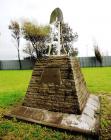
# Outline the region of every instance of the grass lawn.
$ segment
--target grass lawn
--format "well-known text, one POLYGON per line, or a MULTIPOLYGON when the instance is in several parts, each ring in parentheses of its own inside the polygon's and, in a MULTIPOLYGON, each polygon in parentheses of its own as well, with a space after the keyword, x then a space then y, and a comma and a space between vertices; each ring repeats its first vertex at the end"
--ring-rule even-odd
POLYGON ((97 68, 83 68, 82 71, 84 75, 85 79, 87 83, 88 88, 90 92, 94 92, 98 93, 96 92, 102 93, 100 92, 105 93, 105 92, 107 93, 111 93, 111 67, 101 67, 97 68))
MULTIPOLYGON (((32 71, 30 70, 26 70, 18 71, 14 70, 12 71, 0 71, 0 139, 9 140, 75 140, 73 139, 78 140, 85 139, 85 137, 78 135, 75 136, 71 134, 63 132, 61 132, 46 128, 47 127, 42 127, 38 125, 33 125, 21 122, 17 122, 16 119, 11 120, 7 120, 2 117, 4 113, 5 113, 13 106, 17 104, 22 101, 27 89, 28 84, 30 80, 32 71)), ((84 75, 85 79, 87 83, 88 89, 91 93, 101 96, 101 139, 105 140, 110 139, 111 139, 111 67, 103 67, 99 68, 83 68, 82 71, 84 75)))
POLYGON ((20 71, 15 70, 11 71, 0 71, 0 105, 1 107, 5 107, 13 104, 18 101, 22 99, 25 94, 28 84, 30 80, 32 71, 30 70, 20 71))

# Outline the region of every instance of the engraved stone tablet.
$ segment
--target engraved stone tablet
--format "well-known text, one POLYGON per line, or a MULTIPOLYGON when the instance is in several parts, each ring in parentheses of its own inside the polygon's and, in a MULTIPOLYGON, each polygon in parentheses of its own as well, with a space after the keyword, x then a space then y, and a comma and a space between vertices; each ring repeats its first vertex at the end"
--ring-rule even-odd
POLYGON ((46 84, 51 83, 53 83, 57 85, 60 85, 61 78, 60 73, 60 68, 48 67, 46 67, 43 72, 41 78, 41 83, 48 83, 46 84))

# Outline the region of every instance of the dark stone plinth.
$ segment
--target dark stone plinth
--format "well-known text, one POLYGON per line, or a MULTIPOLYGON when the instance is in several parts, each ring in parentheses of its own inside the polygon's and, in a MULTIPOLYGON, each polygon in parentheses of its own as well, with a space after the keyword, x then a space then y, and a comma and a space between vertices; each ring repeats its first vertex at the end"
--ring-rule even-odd
POLYGON ((60 56, 58 57, 50 57, 46 59, 41 59, 40 61, 36 63, 32 74, 32 78, 29 85, 23 104, 23 106, 31 107, 34 108, 45 109, 51 111, 61 112, 66 113, 81 114, 89 96, 83 76, 80 69, 80 66, 76 58, 72 58, 65 56, 60 56))

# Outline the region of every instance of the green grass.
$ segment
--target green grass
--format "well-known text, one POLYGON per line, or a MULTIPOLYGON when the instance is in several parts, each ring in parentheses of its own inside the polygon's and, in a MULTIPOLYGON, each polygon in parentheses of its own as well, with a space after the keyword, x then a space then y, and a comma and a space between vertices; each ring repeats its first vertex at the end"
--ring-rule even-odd
POLYGON ((0 71, 0 105, 1 107, 5 107, 11 105, 12 105, 16 102, 22 99, 25 94, 27 87, 31 76, 31 72, 33 71, 28 70, 22 71, 12 70, 14 71, 9 70, 11 71, 0 71))
MULTIPOLYGON (((12 120, 7 120, 1 117, 11 108, 9 107, 11 107, 22 101, 27 89, 29 81, 30 81, 32 71, 30 70, 23 70, 19 71, 13 70, 14 71, 9 70, 11 71, 0 71, 0 139, 11 140, 9 139, 16 140, 66 140, 79 140, 86 139, 82 136, 78 135, 72 135, 68 133, 64 133, 46 128, 47 127, 42 127, 39 125, 33 125, 21 122, 17 122, 15 118, 12 120)), ((102 67, 100 68, 83 68, 82 71, 86 80, 88 89, 90 92, 95 94, 101 96, 101 139, 111 139, 111 67, 102 67)))
POLYGON ((106 92, 111 93, 111 67, 99 67, 97 68, 83 68, 82 70, 85 77, 85 81, 86 80, 89 91, 94 92, 106 92))
POLYGON ((15 70, 8 70, 10 71, 6 70, 8 71, 0 71, 0 92, 5 92, 16 91, 20 91, 25 92, 29 82, 31 76, 31 72, 33 71, 29 70, 23 70, 19 71, 15 70))
POLYGON ((12 123, 11 121, 7 120, 8 121, 3 121, 5 122, 1 124, 0 129, 0 136, 5 140, 82 140, 81 137, 77 136, 77 135, 75 136, 69 135, 66 133, 61 132, 46 128, 47 127, 42 127, 39 125, 34 125, 33 123, 33 125, 21 122, 16 122, 16 121, 12 123))

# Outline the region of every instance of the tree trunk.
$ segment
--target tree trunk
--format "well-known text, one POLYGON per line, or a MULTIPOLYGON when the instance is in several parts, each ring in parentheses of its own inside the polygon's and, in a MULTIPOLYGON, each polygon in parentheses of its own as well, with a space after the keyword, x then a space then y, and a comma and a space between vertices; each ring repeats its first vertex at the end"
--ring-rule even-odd
POLYGON ((38 53, 37 49, 35 49, 36 55, 36 59, 38 59, 38 53))
POLYGON ((18 57, 19 65, 20 71, 22 68, 22 66, 20 58, 20 53, 18 48, 18 57))
POLYGON ((19 67, 21 71, 22 67, 22 66, 20 58, 19 46, 20 44, 20 38, 17 38, 17 42, 18 48, 17 47, 18 53, 18 55, 19 67))

